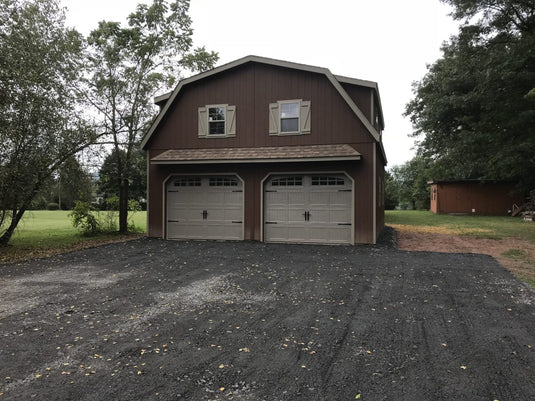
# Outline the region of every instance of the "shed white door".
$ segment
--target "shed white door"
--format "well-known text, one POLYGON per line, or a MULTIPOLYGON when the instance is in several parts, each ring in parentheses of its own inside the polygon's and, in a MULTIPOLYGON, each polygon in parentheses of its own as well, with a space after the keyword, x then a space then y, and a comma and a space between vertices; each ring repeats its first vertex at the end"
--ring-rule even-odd
POLYGON ((167 239, 212 239, 239 240, 243 239, 243 184, 236 176, 181 176, 170 179, 166 187, 167 196, 166 201, 167 239))
POLYGON ((343 244, 352 242, 352 206, 353 192, 351 180, 344 175, 321 175, 293 175, 273 176, 266 181, 264 188, 264 241, 269 242, 343 244))

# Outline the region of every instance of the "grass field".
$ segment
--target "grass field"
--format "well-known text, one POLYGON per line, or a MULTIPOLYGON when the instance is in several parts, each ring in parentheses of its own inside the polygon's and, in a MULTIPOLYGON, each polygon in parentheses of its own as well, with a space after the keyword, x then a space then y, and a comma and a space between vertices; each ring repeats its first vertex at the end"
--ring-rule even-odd
POLYGON ((414 231, 423 230, 421 231, 449 234, 466 235, 478 238, 500 239, 509 238, 518 238, 530 241, 535 242, 535 223, 529 222, 525 222, 520 218, 514 218, 506 216, 447 215, 443 214, 438 215, 428 211, 399 211, 385 211, 385 218, 386 224, 398 229, 408 226, 414 231))
MULTIPOLYGON (((27 211, 15 232, 8 247, 0 250, 0 261, 25 259, 31 257, 45 256, 63 251, 125 238, 116 234, 104 234, 92 237, 84 236, 74 227, 68 215, 70 211, 46 211, 27 211)), ((132 220, 141 234, 146 232, 146 212, 139 212, 132 215, 132 220)))
MULTIPOLYGON (((73 227, 67 211, 29 211, 25 215, 7 248, 0 249, 0 261, 10 261, 50 255, 55 253, 125 238, 115 234, 105 234, 94 237, 87 237, 80 234, 78 230, 73 227)), ((463 216, 437 215, 428 211, 386 211, 386 224, 400 230, 407 229, 432 233, 457 234, 481 238, 499 239, 510 238, 518 238, 535 242, 535 223, 528 223, 519 218, 486 216, 463 216)), ((139 212, 133 215, 133 220, 140 233, 146 233, 146 212, 139 212)), ((523 255, 510 254, 509 258, 522 258, 523 255)))

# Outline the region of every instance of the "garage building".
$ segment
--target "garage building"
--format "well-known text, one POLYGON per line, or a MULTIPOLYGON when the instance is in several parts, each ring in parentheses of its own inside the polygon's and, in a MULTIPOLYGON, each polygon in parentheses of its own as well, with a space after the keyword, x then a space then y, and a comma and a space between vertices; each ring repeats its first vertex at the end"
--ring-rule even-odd
POLYGON ((181 81, 173 92, 155 98, 161 111, 141 142, 147 153, 148 188, 148 236, 172 239, 254 240, 272 242, 338 244, 375 243, 384 225, 384 169, 386 158, 382 142, 383 118, 377 83, 333 75, 328 69, 253 56, 249 56, 181 81))

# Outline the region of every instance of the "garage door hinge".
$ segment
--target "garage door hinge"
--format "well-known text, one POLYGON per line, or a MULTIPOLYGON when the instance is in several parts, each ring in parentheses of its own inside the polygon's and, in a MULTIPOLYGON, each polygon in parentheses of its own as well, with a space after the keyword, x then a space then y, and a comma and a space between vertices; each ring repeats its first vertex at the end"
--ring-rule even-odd
POLYGON ((232 221, 232 223, 237 223, 241 224, 243 222, 241 221, 232 221))
POLYGON ((277 224, 277 222, 271 222, 267 221, 267 222, 264 223, 266 224, 277 224))
POLYGON ((168 190, 168 193, 175 192, 180 192, 177 190, 168 190))
POLYGON ((338 225, 349 226, 351 226, 351 223, 338 223, 338 225))
POLYGON ((278 192, 275 190, 265 190, 265 192, 278 192))
POLYGON ((352 192, 352 190, 350 189, 340 189, 342 190, 338 190, 338 192, 352 192))
POLYGON ((167 220, 167 222, 179 222, 179 220, 167 220))
POLYGON ((235 192, 240 193, 244 191, 242 190, 234 190, 231 192, 235 192))

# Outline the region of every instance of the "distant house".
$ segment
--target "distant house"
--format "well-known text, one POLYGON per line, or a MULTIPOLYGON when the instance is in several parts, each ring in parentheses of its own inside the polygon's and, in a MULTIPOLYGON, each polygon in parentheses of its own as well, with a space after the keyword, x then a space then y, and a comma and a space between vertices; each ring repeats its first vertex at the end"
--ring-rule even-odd
POLYGON ((172 239, 199 239, 254 240, 272 242, 337 244, 375 243, 384 225, 384 169, 386 158, 382 144, 383 116, 377 83, 334 75, 328 69, 253 56, 249 56, 181 81, 173 92, 154 99, 162 109, 142 141, 148 162, 148 236, 172 239))
POLYGON ((486 215, 506 215, 512 212, 514 204, 521 205, 523 201, 523 194, 516 192, 515 183, 502 181, 460 180, 454 180, 450 181, 430 181, 430 203, 431 211, 435 213, 452 213, 486 215))

